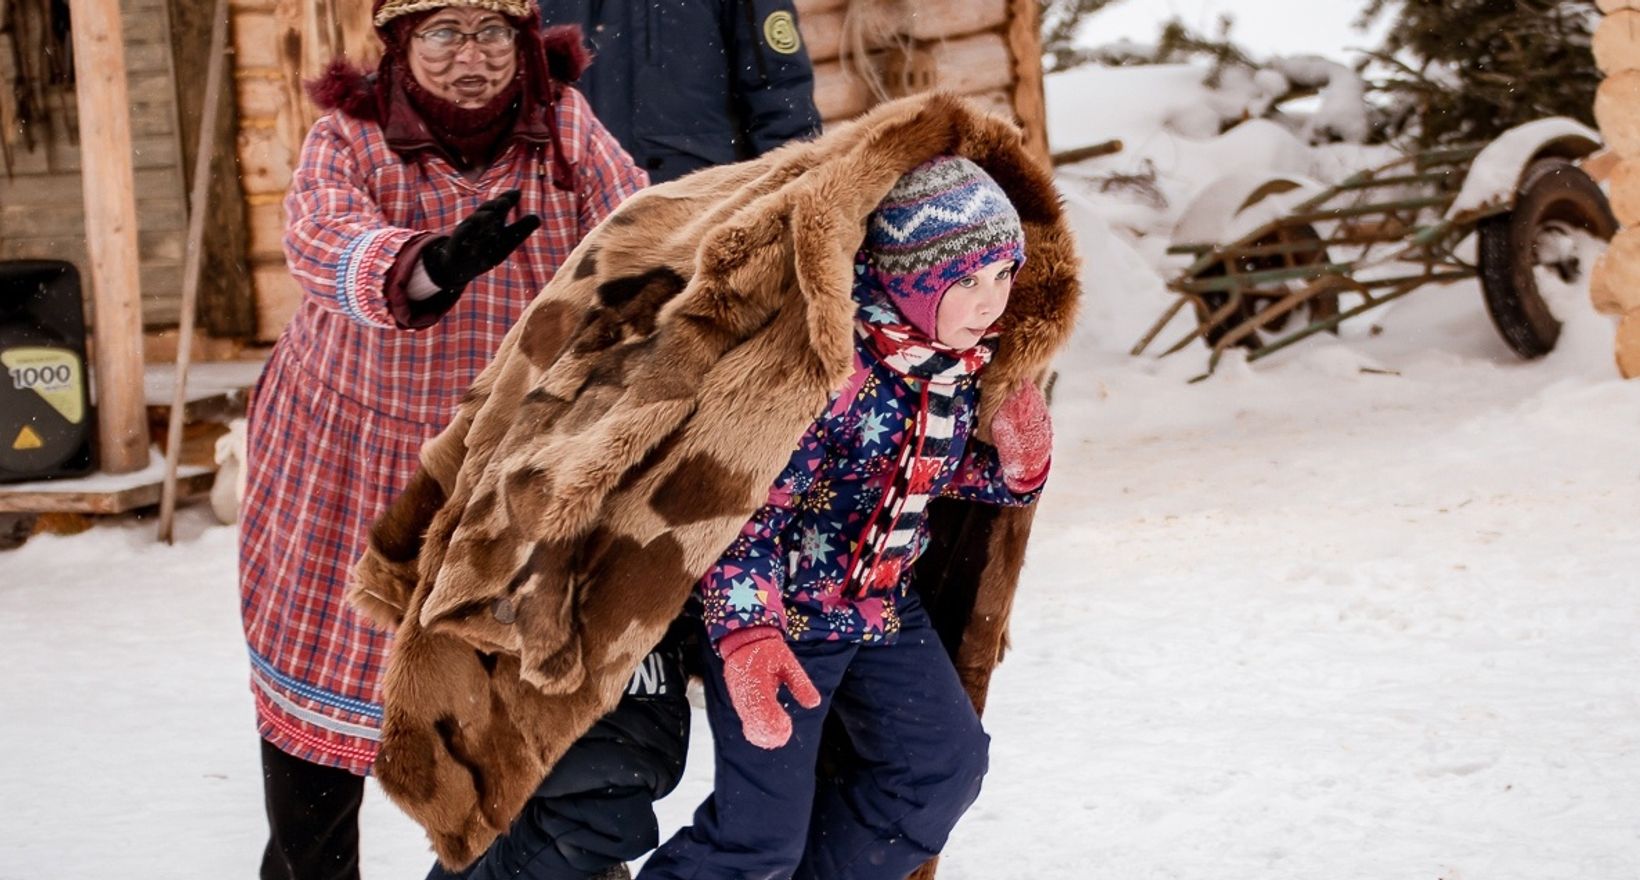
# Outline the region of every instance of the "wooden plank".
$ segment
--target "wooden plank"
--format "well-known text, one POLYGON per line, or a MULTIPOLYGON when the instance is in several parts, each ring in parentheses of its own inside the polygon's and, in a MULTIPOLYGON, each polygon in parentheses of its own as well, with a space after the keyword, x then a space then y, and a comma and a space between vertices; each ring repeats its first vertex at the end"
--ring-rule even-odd
MULTIPOLYGON (((58 172, 48 175, 19 176, 7 179, 0 175, 0 194, 5 196, 6 201, 52 203, 62 200, 67 186, 76 194, 80 191, 80 176, 74 173, 58 172)), ((154 202, 164 200, 180 203, 183 196, 174 171, 144 169, 133 172, 134 190, 141 210, 146 211, 157 207, 154 202)))
POLYGON ((1598 69, 1607 75, 1629 70, 1640 70, 1640 10, 1629 8, 1613 12, 1598 23, 1592 37, 1592 53, 1598 69))
POLYGON ((284 92, 281 83, 261 76, 254 77, 241 77, 236 80, 237 101, 238 109, 243 116, 274 118, 281 112, 284 102, 284 92))
MULTIPOLYGON (((1620 230, 1612 239, 1593 267, 1590 282, 1590 298, 1597 311, 1610 315, 1622 315, 1631 311, 1640 312, 1640 228, 1631 227, 1620 230)), ((1632 164, 1634 160, 1625 160, 1624 165, 1632 164)))
POLYGON ((99 457, 104 470, 113 474, 140 469, 147 460, 147 440, 140 388, 142 313, 136 241, 137 227, 131 154, 130 109, 118 0, 70 0, 81 150, 84 154, 84 203, 96 315, 95 375, 98 387, 99 457))
MULTIPOLYGON (((170 122, 164 124, 168 131, 158 136, 146 136, 136 139, 133 129, 132 154, 132 163, 134 169, 167 169, 174 172, 177 153, 175 138, 169 131, 170 122)), ((83 156, 79 145, 58 140, 48 150, 50 164, 54 174, 83 169, 83 156)), ((150 131, 153 126, 144 126, 144 131, 150 131)))
POLYGON ((888 46, 906 33, 908 14, 898 3, 881 2, 858 5, 852 12, 842 8, 819 11, 811 15, 798 14, 799 26, 812 62, 839 59, 844 53, 861 49, 870 52, 888 46), (850 27, 859 35, 862 45, 858 47, 848 45, 850 27), (857 20, 850 22, 849 14, 855 15, 857 20))
POLYGON ((832 10, 841 10, 846 7, 848 0, 795 0, 794 5, 800 18, 832 10))
POLYGON ((960 0, 960 2, 932 4, 925 3, 912 5, 905 17, 905 33, 913 39, 930 41, 953 38, 1001 28, 1009 23, 1009 0, 960 0))
POLYGON ((168 228, 155 230, 139 229, 138 242, 139 255, 145 266, 155 263, 183 262, 185 257, 184 229, 168 228))
POLYGON ((0 259, 13 260, 55 259, 72 262, 84 272, 84 267, 87 263, 87 255, 83 240, 78 238, 71 240, 43 238, 14 238, 7 236, 0 236, 0 259))
POLYGON ((341 40, 340 51, 344 56, 355 60, 369 69, 373 69, 380 57, 381 43, 377 37, 371 16, 372 2, 368 0, 331 0, 336 20, 336 28, 341 40))
POLYGON ((162 73, 168 72, 168 62, 169 50, 166 45, 158 43, 145 43, 141 44, 127 44, 127 57, 128 67, 133 76, 149 72, 162 73))
POLYGON ((803 41, 807 47, 811 62, 816 64, 838 58, 841 53, 843 38, 844 13, 841 9, 820 11, 813 14, 799 14, 799 26, 803 41))
POLYGON ((964 95, 988 112, 999 115, 1012 120, 1014 116, 1012 101, 1012 90, 1007 88, 1000 88, 964 95))
POLYGON ((936 69, 936 87, 964 94, 975 94, 1011 86, 1013 81, 1012 60, 1007 43, 1002 36, 995 34, 981 34, 974 36, 934 44, 927 49, 936 69))
POLYGON ((303 295, 300 288, 291 276, 287 267, 281 263, 256 263, 251 266, 251 272, 257 295, 257 308, 258 316, 256 339, 273 343, 299 307, 303 295))
POLYGON ((1615 342, 1615 357, 1619 372, 1625 378, 1631 379, 1640 378, 1640 310, 1629 313, 1622 318, 1618 326, 1615 342))
MULTIPOLYGON (((132 16, 123 21, 123 37, 126 44, 163 44, 167 38, 167 19, 163 16, 132 16)), ((98 0, 106 4, 107 0, 98 0)), ((111 20, 120 21, 117 17, 111 20)), ((76 22, 81 20, 75 17, 76 22)))
POLYGON ((270 12, 235 12, 233 24, 235 63, 240 67, 266 67, 278 69, 281 65, 278 47, 284 36, 283 30, 270 12))
MULTIPOLYGON (((221 391, 202 396, 190 396, 183 407, 183 418, 186 423, 194 423, 232 418, 244 415, 248 401, 249 388, 230 391, 221 391)), ((163 402, 150 402, 148 406, 150 421, 167 422, 174 403, 168 400, 163 402)))
POLYGON ((283 192, 288 188, 294 166, 294 154, 287 140, 280 131, 273 129, 241 128, 238 139, 238 154, 240 162, 240 179, 246 193, 283 192))
MULTIPOLYGON (((84 480, 67 479, 47 482, 43 481, 12 486, 0 485, 0 513, 69 513, 118 514, 159 503, 162 489, 160 477, 156 474, 151 478, 133 485, 110 488, 84 488, 89 484, 98 486, 97 477, 84 480)), ((178 479, 178 494, 190 496, 208 493, 214 481, 215 471, 193 468, 178 479)), ((144 423, 143 434, 146 442, 148 432, 144 423)))
POLYGON ((283 259, 283 241, 285 220, 283 206, 279 201, 253 204, 248 207, 249 223, 249 253, 254 258, 275 261, 283 259))
POLYGON ((851 118, 862 113, 872 105, 873 97, 868 85, 837 61, 833 60, 815 65, 815 77, 814 100, 822 119, 828 122, 851 118))

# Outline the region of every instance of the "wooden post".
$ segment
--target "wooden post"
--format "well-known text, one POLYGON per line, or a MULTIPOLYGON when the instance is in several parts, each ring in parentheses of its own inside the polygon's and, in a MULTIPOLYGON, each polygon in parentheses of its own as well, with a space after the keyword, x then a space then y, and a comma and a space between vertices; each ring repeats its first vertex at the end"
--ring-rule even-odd
POLYGON ((129 101, 119 0, 70 0, 85 214, 85 231, 94 292, 93 330, 100 469, 108 473, 128 473, 145 467, 149 459, 142 362, 142 322, 129 101))
POLYGON ((195 327, 205 231, 205 218, 208 211, 218 113, 224 77, 228 7, 228 0, 214 0, 208 69, 189 206, 174 392, 169 418, 158 538, 168 544, 172 543, 177 491, 177 470, 183 439, 183 424, 186 407, 187 376, 195 327))
POLYGON ((1045 163, 1050 162, 1041 53, 1039 3, 1035 0, 1010 0, 1011 10, 1007 37, 1014 64, 1013 109, 1025 131, 1027 147, 1045 163))
POLYGON ((1610 175, 1612 209, 1623 226, 1595 265, 1589 290, 1597 311, 1622 316, 1617 330, 1615 360, 1619 373, 1626 378, 1640 379, 1640 295, 1633 286, 1640 273, 1640 201, 1640 111, 1640 11, 1626 0, 1599 0, 1599 10, 1606 14, 1596 25, 1592 46, 1596 64, 1605 77, 1596 93, 1594 113, 1604 140, 1620 162, 1610 175))

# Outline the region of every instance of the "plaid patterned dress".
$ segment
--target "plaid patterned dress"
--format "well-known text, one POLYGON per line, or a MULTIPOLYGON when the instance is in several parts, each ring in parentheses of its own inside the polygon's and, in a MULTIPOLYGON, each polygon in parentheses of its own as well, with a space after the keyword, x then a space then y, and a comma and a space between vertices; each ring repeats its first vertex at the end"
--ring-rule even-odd
POLYGON ((566 89, 557 113, 560 141, 575 172, 575 192, 556 189, 536 150, 513 144, 473 182, 433 155, 407 162, 389 150, 379 125, 334 113, 318 120, 305 143, 285 204, 287 261, 304 294, 299 310, 284 330, 254 391, 249 416, 247 493, 242 508, 240 555, 242 608, 260 736, 299 758, 364 774, 374 760, 380 723, 379 685, 389 640, 355 613, 343 598, 348 569, 363 550, 367 529, 413 473, 420 445, 447 424, 461 395, 491 358, 510 327, 583 236, 647 181, 574 90, 566 89), (425 330, 400 330, 389 309, 382 285, 400 249, 422 232, 446 233, 485 201, 515 187, 523 192, 518 214, 539 213, 544 225, 500 266, 473 282, 443 319, 425 330))

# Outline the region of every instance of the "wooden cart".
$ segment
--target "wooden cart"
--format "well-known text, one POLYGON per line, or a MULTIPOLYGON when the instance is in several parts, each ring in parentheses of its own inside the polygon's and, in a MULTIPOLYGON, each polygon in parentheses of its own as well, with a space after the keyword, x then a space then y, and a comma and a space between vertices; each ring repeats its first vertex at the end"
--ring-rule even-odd
POLYGON ((1207 187, 1184 213, 1168 253, 1192 258, 1168 283, 1178 296, 1132 350, 1140 355, 1184 307, 1191 307, 1197 326, 1162 351, 1169 355, 1202 338, 1211 350, 1206 378, 1230 348, 1246 348, 1248 361, 1255 361, 1423 287, 1479 277, 1489 314, 1509 347, 1526 359, 1552 351, 1561 327, 1538 290, 1537 272, 1547 268, 1569 283, 1591 271, 1574 244, 1580 234, 1608 241, 1618 228, 1603 192, 1579 163, 1599 150, 1598 134, 1571 120, 1553 117, 1513 128, 1491 143, 1421 151, 1355 174, 1331 187, 1293 176, 1230 176, 1207 187), (1479 236, 1473 259, 1460 255, 1458 246, 1472 235, 1479 236))

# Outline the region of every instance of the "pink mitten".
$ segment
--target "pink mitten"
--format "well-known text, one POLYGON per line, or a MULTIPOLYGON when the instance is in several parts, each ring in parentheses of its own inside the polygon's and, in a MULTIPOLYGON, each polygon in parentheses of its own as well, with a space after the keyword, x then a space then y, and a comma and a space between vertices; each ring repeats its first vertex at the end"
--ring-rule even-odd
POLYGON ((1025 382, 1003 404, 993 423, 993 436, 1002 468, 1004 482, 1011 491, 1023 494, 1037 489, 1045 482, 1052 450, 1052 426, 1045 398, 1034 383, 1025 382))
POLYGON ((724 678, 731 703, 743 723, 743 734, 750 743, 765 749, 775 749, 785 745, 792 733, 792 720, 778 700, 779 690, 783 683, 800 706, 810 710, 820 704, 820 695, 788 646, 780 629, 774 626, 760 625, 734 631, 719 640, 716 646, 724 660, 724 678))

